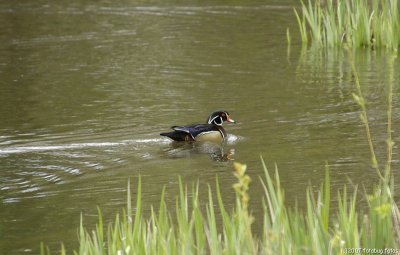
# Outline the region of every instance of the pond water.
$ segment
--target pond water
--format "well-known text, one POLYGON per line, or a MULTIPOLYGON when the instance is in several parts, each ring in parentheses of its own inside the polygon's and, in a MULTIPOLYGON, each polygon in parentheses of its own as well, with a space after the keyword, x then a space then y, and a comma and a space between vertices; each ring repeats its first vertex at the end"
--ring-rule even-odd
MULTIPOLYGON (((333 188, 338 189, 349 183, 364 185, 368 190, 377 179, 370 165, 370 157, 364 128, 359 118, 359 108, 351 98, 355 89, 346 54, 341 51, 324 52, 302 48, 292 7, 298 5, 298 1, 207 1, 59 1, 20 1, 5 0, 0 3, 0 248, 4 254, 37 254, 41 240, 55 252, 64 242, 69 252, 77 247, 77 231, 81 213, 87 227, 94 227, 99 205, 107 221, 125 206, 128 178, 135 184, 138 176, 142 176, 144 209, 158 203, 163 185, 167 187, 167 199, 173 207, 178 187, 178 175, 188 184, 199 181, 201 194, 206 202, 207 184, 214 186, 216 175, 221 183, 222 195, 228 207, 234 203, 232 160, 223 160, 223 154, 232 154, 232 159, 248 164, 248 174, 253 177, 251 207, 256 219, 261 212, 259 176, 263 174, 260 161, 260 154, 271 170, 277 165, 288 203, 298 202, 301 207, 307 185, 318 187, 324 178, 325 164, 329 164, 333 188), (224 126, 230 135, 224 146, 196 145, 177 146, 158 134, 169 130, 170 126, 205 122, 209 113, 217 109, 226 109, 238 124, 224 126), (286 39, 286 28, 291 32, 292 42, 289 48, 286 39)), ((386 154, 386 93, 388 84, 394 84, 394 170, 398 171, 399 161, 397 128, 399 124, 399 61, 389 52, 364 50, 355 51, 355 59, 368 105, 370 119, 378 157, 383 165, 386 154)))

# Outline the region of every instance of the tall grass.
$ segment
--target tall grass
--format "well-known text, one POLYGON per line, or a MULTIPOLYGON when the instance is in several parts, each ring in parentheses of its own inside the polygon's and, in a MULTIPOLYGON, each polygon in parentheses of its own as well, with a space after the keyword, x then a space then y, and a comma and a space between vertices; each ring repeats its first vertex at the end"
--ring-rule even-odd
POLYGON ((371 1, 363 0, 350 1, 346 0, 328 0, 324 1, 318 0, 308 0, 307 4, 302 1, 301 14, 295 9, 294 10, 298 23, 302 42, 307 43, 310 39, 313 44, 328 47, 336 47, 346 43, 353 47, 386 48, 397 51, 400 43, 400 20, 397 0, 375 0, 371 1))
MULTIPOLYGON (((345 189, 338 193, 338 201, 336 206, 331 201, 330 179, 327 168, 325 181, 316 196, 309 188, 306 192, 306 210, 303 212, 296 208, 289 209, 285 203, 284 191, 280 185, 278 170, 272 176, 263 161, 264 178, 260 178, 264 190, 263 219, 254 219, 248 207, 249 196, 248 191, 250 178, 246 173, 246 166, 235 162, 235 170, 238 181, 234 186, 237 196, 235 208, 230 212, 226 210, 218 184, 216 189, 217 203, 213 199, 213 192, 209 187, 209 198, 205 208, 201 208, 198 193, 199 186, 194 186, 190 193, 180 180, 180 192, 176 201, 175 216, 166 206, 163 190, 158 210, 152 209, 149 217, 143 216, 141 197, 141 180, 138 181, 136 204, 132 207, 130 186, 128 183, 128 198, 126 211, 116 217, 113 223, 106 227, 103 222, 100 210, 96 228, 90 231, 85 228, 82 219, 79 229, 79 249, 73 254, 217 254, 335 254, 354 253, 355 248, 365 249, 362 253, 368 253, 368 249, 375 249, 381 251, 400 248, 400 229, 398 224, 399 210, 391 195, 393 188, 388 182, 380 182, 373 193, 365 196, 368 202, 368 210, 364 215, 356 209, 357 193, 349 194, 345 189), (264 226, 261 234, 254 234, 251 225, 255 222, 264 226), (337 208, 333 213, 331 207, 337 208)), ((42 247, 41 254, 50 254, 50 251, 42 247)), ((60 254, 66 254, 66 249, 62 246, 60 254)))

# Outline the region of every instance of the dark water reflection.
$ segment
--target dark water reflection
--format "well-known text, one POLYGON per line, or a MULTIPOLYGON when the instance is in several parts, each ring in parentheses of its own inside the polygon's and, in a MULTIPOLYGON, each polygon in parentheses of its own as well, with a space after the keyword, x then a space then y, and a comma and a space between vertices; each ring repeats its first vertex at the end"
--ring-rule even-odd
MULTIPOLYGON (((251 205, 256 218, 261 211, 259 195, 262 189, 256 178, 262 173, 259 155, 263 156, 271 171, 277 163, 288 203, 303 203, 305 189, 310 184, 317 187, 323 178, 326 161, 331 170, 332 185, 336 190, 350 181, 370 188, 377 178, 370 166, 367 143, 363 127, 359 119, 359 109, 352 99, 354 88, 346 54, 341 51, 323 52, 311 49, 302 49, 297 38, 297 25, 293 14, 291 1, 268 1, 249 4, 204 3, 144 2, 74 1, 70 3, 37 1, 29 2, 1 1, 0 6, 0 176, 0 250, 12 254, 36 254, 41 240, 56 250, 62 240, 69 249, 76 246, 76 232, 81 212, 88 226, 93 226, 99 205, 108 221, 125 205, 127 178, 142 175, 144 208, 157 203, 163 186, 167 187, 167 199, 173 206, 178 187, 178 176, 188 183, 199 181, 202 196, 207 198, 207 184, 214 186, 216 175, 220 181, 223 196, 228 206, 234 203, 232 165, 232 159, 247 163, 253 180, 251 205), (238 124, 225 127, 231 138, 223 146, 186 144, 177 146, 158 134, 173 125, 204 122, 209 113, 220 108, 227 109, 238 124), (286 40, 286 27, 293 33, 289 56, 286 40)), ((387 84, 394 83, 394 129, 399 126, 399 62, 388 52, 361 50, 356 52, 356 61, 368 106, 377 153, 381 163, 385 157, 387 84)), ((399 138, 395 134, 394 163, 395 172, 399 165, 398 148, 399 138)))
POLYGON ((198 142, 194 143, 182 142, 171 142, 168 147, 164 151, 167 156, 171 158, 183 158, 195 156, 196 154, 201 155, 209 155, 211 160, 216 161, 224 162, 234 160, 234 155, 235 153, 234 148, 227 148, 224 144, 208 143, 202 143, 198 142))

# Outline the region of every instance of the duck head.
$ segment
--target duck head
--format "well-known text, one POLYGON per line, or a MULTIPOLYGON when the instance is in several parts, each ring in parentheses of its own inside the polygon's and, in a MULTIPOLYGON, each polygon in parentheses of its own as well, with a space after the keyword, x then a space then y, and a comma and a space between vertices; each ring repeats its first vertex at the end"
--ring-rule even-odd
POLYGON ((232 119, 231 119, 228 112, 226 111, 215 111, 217 112, 213 112, 209 117, 207 121, 208 124, 213 124, 221 126, 223 123, 224 122, 237 123, 232 119))

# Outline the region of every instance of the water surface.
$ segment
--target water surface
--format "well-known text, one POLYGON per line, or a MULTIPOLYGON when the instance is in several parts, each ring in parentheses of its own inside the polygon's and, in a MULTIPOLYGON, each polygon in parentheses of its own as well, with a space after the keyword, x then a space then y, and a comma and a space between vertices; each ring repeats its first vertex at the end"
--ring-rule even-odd
MULTIPOLYGON (((0 223, 0 250, 8 254, 36 254, 42 240, 56 251, 62 241, 69 250, 76 248, 77 230, 81 213, 89 227, 95 223, 99 205, 108 221, 125 205, 127 180, 134 182, 142 175, 144 208, 158 203, 162 187, 167 186, 167 199, 173 207, 179 175, 187 183, 199 181, 201 196, 207 194, 207 184, 214 186, 216 175, 221 183, 223 197, 228 206, 234 203, 232 161, 223 159, 223 154, 232 153, 234 159, 248 164, 248 173, 253 179, 251 206, 257 221, 261 209, 259 195, 261 191, 257 176, 262 174, 260 154, 272 170, 277 163, 288 202, 303 201, 306 187, 310 184, 317 187, 324 177, 325 164, 329 165, 333 187, 337 189, 350 182, 370 187, 376 180, 376 173, 371 169, 365 132, 359 118, 359 109, 352 99, 354 87, 346 55, 340 51, 327 53, 301 48, 292 7, 298 4, 291 1, 267 1, 251 3, 214 1, 208 3, 193 1, 188 2, 130 1, 114 2, 73 1, 69 3, 40 1, 28 2, 3 1, 0 5, 0 223), (225 126, 230 138, 224 146, 198 145, 176 146, 158 133, 169 130, 170 126, 205 122, 209 113, 217 109, 227 109, 238 124, 225 126), (287 48, 286 30, 289 26, 293 44, 287 48)), ((386 120, 386 90, 389 83, 394 83, 394 128, 399 127, 399 72, 399 62, 387 52, 361 50, 356 52, 356 62, 366 97, 378 156, 381 161, 385 158, 386 120)), ((399 164, 397 135, 393 165, 397 171, 399 164)))

